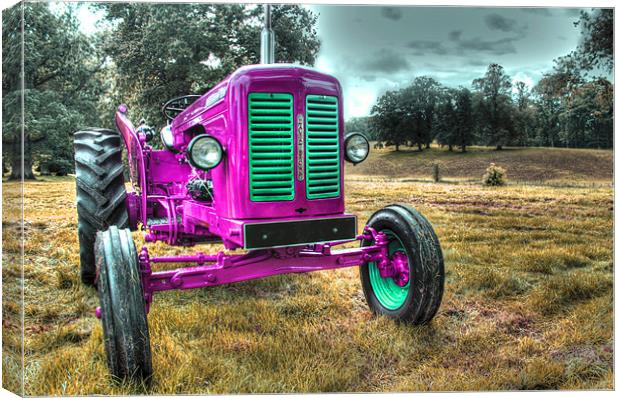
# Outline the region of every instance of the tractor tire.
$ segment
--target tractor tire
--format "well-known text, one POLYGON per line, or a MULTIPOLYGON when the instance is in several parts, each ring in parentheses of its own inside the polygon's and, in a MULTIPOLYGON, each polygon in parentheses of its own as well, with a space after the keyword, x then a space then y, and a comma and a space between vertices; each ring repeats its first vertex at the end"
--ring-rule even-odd
POLYGON ((97 231, 103 231, 112 226, 123 228, 128 226, 128 213, 126 205, 126 192, 124 182, 122 157, 121 138, 119 134, 112 130, 95 128, 88 128, 74 134, 77 209, 78 217, 78 234, 80 250, 80 271, 83 284, 94 285, 95 273, 94 244, 97 231))
MULTIPOLYGON (((406 254, 409 267, 409 282, 401 287, 391 278, 382 278, 375 263, 368 263, 360 266, 360 278, 366 300, 370 308, 375 314, 384 315, 396 320, 417 325, 429 323, 437 312, 443 295, 444 281, 444 263, 442 251, 437 237, 430 223, 417 211, 405 205, 393 204, 374 213, 367 224, 378 232, 384 232, 390 240, 388 247, 391 256, 396 250, 406 254)), ((362 246, 372 245, 373 241, 363 240, 362 246)))
POLYGON ((109 370, 113 376, 121 380, 128 380, 138 382, 149 382, 152 375, 152 363, 149 333, 137 252, 129 229, 119 229, 112 225, 108 230, 97 233, 95 251, 98 274, 97 279, 97 286, 100 298, 101 318, 103 326, 105 348, 109 370))

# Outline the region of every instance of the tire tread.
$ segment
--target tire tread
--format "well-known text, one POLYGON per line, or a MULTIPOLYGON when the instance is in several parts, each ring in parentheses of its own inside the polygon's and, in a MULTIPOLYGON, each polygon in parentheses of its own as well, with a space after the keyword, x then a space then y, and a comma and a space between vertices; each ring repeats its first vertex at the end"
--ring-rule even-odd
POLYGON ((123 172, 121 140, 120 135, 113 130, 98 128, 87 128, 74 133, 75 164, 76 170, 76 187, 78 222, 78 234, 80 245, 80 260, 81 278, 84 283, 90 285, 94 284, 95 274, 95 262, 94 253, 95 233, 106 229, 111 226, 124 228, 128 226, 128 217, 125 201, 126 195, 123 172))

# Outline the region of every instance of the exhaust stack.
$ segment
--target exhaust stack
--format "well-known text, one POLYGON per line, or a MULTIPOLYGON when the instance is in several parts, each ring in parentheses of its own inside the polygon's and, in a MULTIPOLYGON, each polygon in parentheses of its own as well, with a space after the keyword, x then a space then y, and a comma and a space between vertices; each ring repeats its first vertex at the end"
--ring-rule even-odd
POLYGON ((261 32, 261 45, 260 60, 261 64, 270 64, 275 63, 275 35, 272 29, 271 20, 271 5, 265 3, 264 8, 264 24, 263 28, 261 32))

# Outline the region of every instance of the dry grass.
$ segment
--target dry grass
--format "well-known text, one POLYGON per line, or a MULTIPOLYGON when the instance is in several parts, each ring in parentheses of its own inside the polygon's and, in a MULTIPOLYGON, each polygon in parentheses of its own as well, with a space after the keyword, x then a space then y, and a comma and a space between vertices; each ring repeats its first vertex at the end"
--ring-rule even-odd
MULTIPOLYGON (((158 394, 250 392, 578 389, 613 389, 613 287, 612 236, 613 192, 609 178, 604 187, 564 187, 511 185, 499 188, 484 188, 479 185, 413 182, 385 179, 370 182, 357 175, 346 183, 347 209, 359 215, 360 227, 373 211, 393 202, 408 202, 423 212, 434 225, 442 243, 447 267, 446 293, 439 314, 429 326, 413 327, 370 316, 362 295, 356 269, 281 276, 205 290, 170 292, 157 296, 149 317, 155 374, 152 388, 115 384, 107 375, 100 322, 95 318, 96 292, 79 284, 74 185, 72 178, 52 178, 26 184, 25 299, 26 395, 50 395, 154 393, 158 394)), ((15 233, 15 201, 19 194, 14 183, 4 183, 3 355, 3 383, 6 389, 18 390, 19 350, 19 242, 15 233)), ((157 244, 154 252, 180 251, 157 244)), ((598 176, 610 176, 611 162, 598 176)), ((589 156, 600 156, 598 151, 583 151, 589 156)), ((582 164, 571 157, 565 164, 582 164)), ((219 247, 204 247, 215 252, 219 247)))
POLYGON ((469 147, 466 153, 452 152, 434 146, 420 153, 416 148, 401 147, 401 151, 395 152, 393 147, 371 151, 369 158, 364 162, 354 167, 348 167, 348 177, 365 179, 370 176, 395 178, 418 179, 432 181, 432 165, 439 164, 441 179, 449 181, 479 181, 491 162, 507 170, 509 181, 523 183, 569 184, 578 183, 610 183, 612 178, 613 151, 609 150, 591 150, 556 148, 504 148, 500 152, 488 147, 469 147))

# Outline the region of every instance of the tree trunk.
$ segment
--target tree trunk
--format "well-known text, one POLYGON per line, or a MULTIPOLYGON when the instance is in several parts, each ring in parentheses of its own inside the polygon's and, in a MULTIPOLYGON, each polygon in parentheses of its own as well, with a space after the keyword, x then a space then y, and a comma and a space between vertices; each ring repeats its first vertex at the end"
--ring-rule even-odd
POLYGON ((397 151, 398 153, 399 149, 400 144, 396 143, 395 146, 395 151, 397 151))
POLYGON ((426 145, 426 149, 430 149, 431 148, 430 143, 431 142, 427 142, 426 145))
POLYGON ((464 144, 461 148, 461 152, 464 153, 466 152, 466 147, 464 144))
POLYGON ((21 140, 15 140, 12 145, 12 155, 10 180, 22 180, 22 173, 25 180, 34 180, 35 178, 32 168, 32 160, 30 143, 26 136, 24 136, 24 160, 23 158, 24 174, 21 169, 22 165, 21 140))
POLYGON ((418 145, 418 149, 419 151, 423 151, 423 148, 421 143, 416 144, 418 145))
POLYGON ((497 145, 496 148, 497 151, 502 150, 502 145, 497 145))
POLYGON ((453 151, 453 147, 450 143, 448 146, 448 149, 451 153, 453 151))

